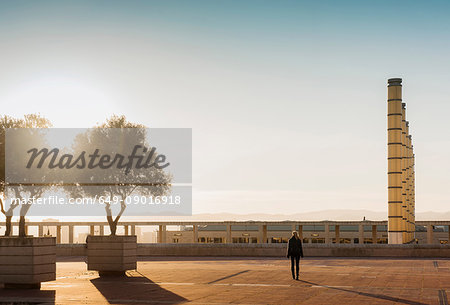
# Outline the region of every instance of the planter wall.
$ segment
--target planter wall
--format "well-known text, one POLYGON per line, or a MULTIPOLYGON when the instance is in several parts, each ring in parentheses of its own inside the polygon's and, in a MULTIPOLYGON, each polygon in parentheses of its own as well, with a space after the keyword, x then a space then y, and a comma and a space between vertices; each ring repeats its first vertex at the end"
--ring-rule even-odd
POLYGON ((34 288, 39 288, 41 282, 56 280, 56 238, 52 237, 29 237, 0 237, 0 283, 4 283, 5 287, 12 286, 20 286, 34 288))
POLYGON ((99 271, 99 275, 114 274, 124 274, 126 270, 132 270, 136 269, 137 253, 137 236, 97 236, 89 235, 87 239, 88 270, 92 270, 99 271))

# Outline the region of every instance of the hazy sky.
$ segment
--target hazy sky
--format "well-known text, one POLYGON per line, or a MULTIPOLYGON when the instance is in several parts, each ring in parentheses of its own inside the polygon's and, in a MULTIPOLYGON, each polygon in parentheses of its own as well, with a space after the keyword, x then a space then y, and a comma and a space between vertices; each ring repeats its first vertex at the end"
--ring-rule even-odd
POLYGON ((450 102, 450 7, 448 1, 241 1, 0 1, 0 93, 1 113, 16 116, 37 112, 51 119, 55 127, 89 127, 115 113, 151 127, 193 127, 193 160, 194 212, 275 213, 301 212, 333 208, 387 211, 386 111, 387 77, 403 77, 403 91, 416 153, 416 211, 448 211, 450 199, 450 141, 449 128, 450 102))

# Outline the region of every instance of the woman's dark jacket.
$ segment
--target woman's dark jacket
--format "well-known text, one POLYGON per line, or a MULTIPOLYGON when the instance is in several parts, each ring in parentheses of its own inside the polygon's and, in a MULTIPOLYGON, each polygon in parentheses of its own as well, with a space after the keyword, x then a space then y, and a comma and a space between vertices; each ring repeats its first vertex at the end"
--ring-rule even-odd
POLYGON ((293 257, 299 256, 303 257, 303 253, 302 244, 301 240, 296 238, 294 236, 289 239, 287 251, 287 257, 288 257, 295 256, 293 257))

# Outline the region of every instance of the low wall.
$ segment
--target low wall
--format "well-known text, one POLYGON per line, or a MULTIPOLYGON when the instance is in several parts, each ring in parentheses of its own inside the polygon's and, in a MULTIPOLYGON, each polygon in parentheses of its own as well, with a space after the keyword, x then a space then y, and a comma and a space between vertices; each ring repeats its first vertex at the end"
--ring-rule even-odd
MULTIPOLYGON (((450 245, 399 245, 377 244, 303 244, 304 256, 317 257, 417 257, 450 258, 450 245)), ((138 244, 137 253, 138 256, 235 256, 258 257, 286 257, 286 244, 138 244)), ((87 256, 86 244, 59 244, 57 247, 57 256, 87 256)))

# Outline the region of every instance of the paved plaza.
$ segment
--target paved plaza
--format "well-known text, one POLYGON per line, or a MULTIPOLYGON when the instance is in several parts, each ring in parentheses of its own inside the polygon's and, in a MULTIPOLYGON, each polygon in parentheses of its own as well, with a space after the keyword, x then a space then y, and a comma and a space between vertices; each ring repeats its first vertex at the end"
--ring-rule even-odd
POLYGON ((41 290, 7 290, 0 288, 0 304, 213 304, 412 304, 447 304, 450 291, 450 261, 446 259, 405 259, 307 258, 301 261, 300 281, 296 281, 292 279, 288 260, 279 258, 248 258, 156 257, 140 258, 137 271, 128 271, 126 277, 98 277, 97 272, 87 271, 83 257, 58 258, 57 269, 57 280, 42 284, 41 290))

